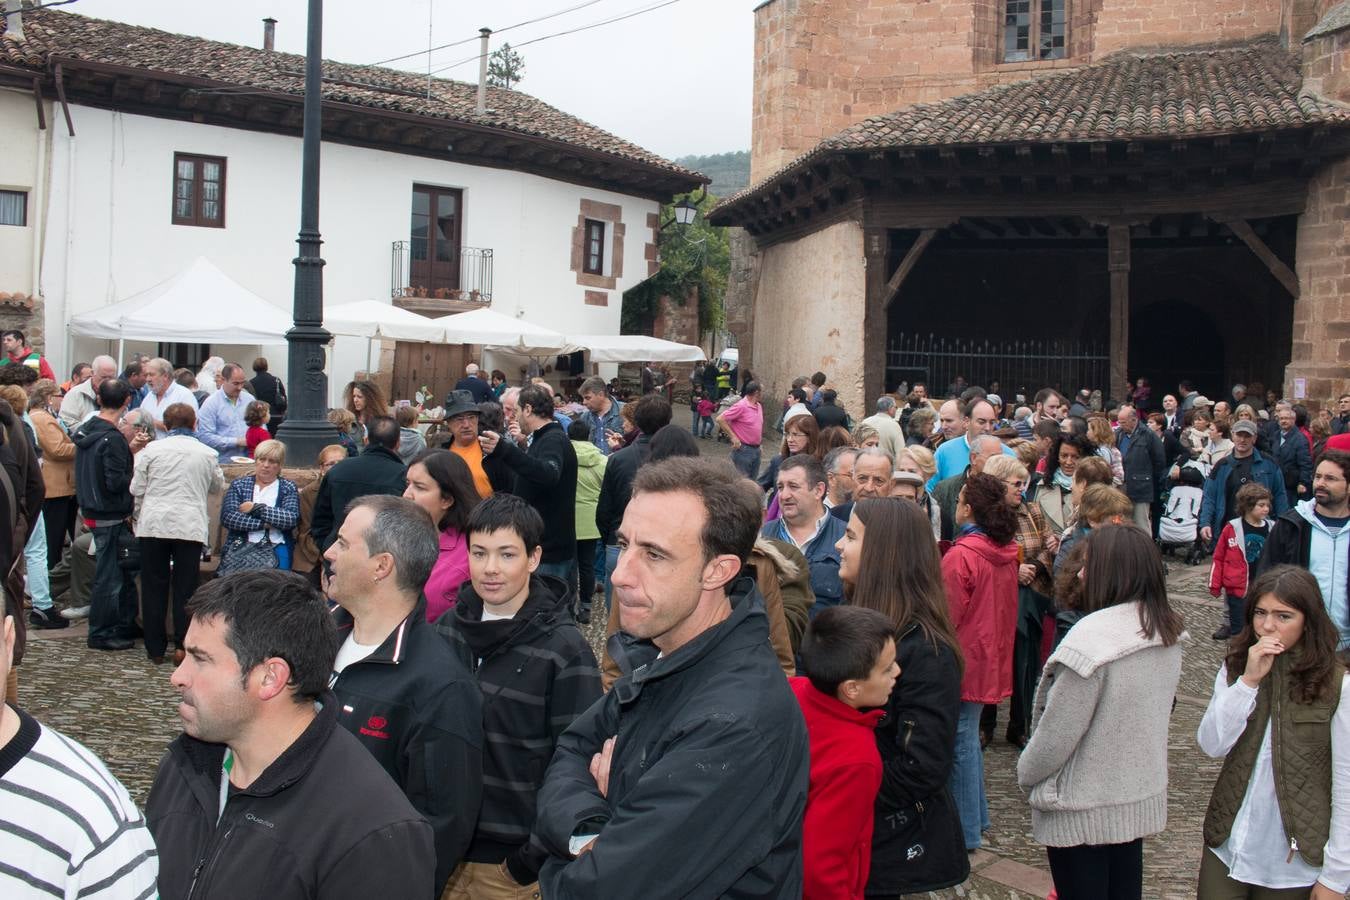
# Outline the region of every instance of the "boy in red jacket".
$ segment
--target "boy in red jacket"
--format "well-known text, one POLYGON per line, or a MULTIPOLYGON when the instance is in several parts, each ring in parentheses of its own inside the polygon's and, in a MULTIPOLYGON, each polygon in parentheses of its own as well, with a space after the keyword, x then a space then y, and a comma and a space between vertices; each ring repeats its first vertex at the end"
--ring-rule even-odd
POLYGON ((869 873, 874 804, 882 779, 882 766, 874 732, 899 674, 893 630, 888 618, 875 610, 842 605, 824 610, 809 625, 800 645, 801 668, 807 676, 789 679, 802 710, 809 735, 810 777, 802 840, 804 864, 803 900, 862 900, 869 873))
POLYGON ((1227 523, 1215 542, 1210 580, 1210 594, 1218 599, 1222 590, 1226 595, 1230 622, 1221 625, 1212 636, 1214 640, 1225 640, 1240 633, 1244 624, 1244 598, 1251 580, 1252 569, 1260 557, 1272 526, 1269 518, 1273 500, 1270 491, 1262 484, 1251 482, 1239 487, 1235 496, 1238 516, 1227 523))

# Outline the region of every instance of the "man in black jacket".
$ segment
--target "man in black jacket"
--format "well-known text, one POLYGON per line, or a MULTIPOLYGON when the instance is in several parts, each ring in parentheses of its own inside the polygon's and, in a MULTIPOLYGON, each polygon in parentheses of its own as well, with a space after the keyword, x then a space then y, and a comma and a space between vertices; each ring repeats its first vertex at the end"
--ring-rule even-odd
POLYGON ((266 426, 270 434, 275 437, 277 429, 284 420, 288 404, 287 396, 283 382, 268 371, 269 366, 267 358, 259 357, 254 360, 252 367, 255 374, 249 383, 249 391, 255 399, 268 403, 271 417, 266 426))
POLYGON ((821 404, 815 408, 813 414, 821 430, 830 427, 841 427, 847 429, 850 423, 849 417, 846 411, 836 404, 837 394, 832 388, 821 391, 821 404))
POLYGON ((473 669, 483 690, 483 731, 495 738, 486 746, 483 762, 483 801, 476 831, 463 865, 452 880, 447 898, 494 896, 532 890, 547 852, 532 834, 536 815, 536 796, 560 735, 603 694, 593 651, 571 617, 568 586, 555 577, 535 575, 544 525, 537 512, 517 496, 499 493, 475 507, 468 524, 470 581, 461 587, 456 605, 436 624, 464 665, 473 669))
POLYGON ((1283 474, 1289 508, 1294 507, 1298 502, 1311 496, 1313 468, 1311 452, 1307 438, 1296 426, 1296 413, 1293 407, 1285 402, 1277 406, 1274 428, 1269 431, 1270 453, 1283 474))
POLYGON ((124 382, 108 379, 98 388, 99 412, 83 424, 74 435, 76 495, 81 513, 93 533, 96 567, 90 600, 90 612, 87 644, 90 648, 104 650, 124 650, 132 648, 137 631, 135 623, 138 600, 133 574, 120 568, 117 549, 123 536, 132 533, 127 521, 135 508, 130 486, 134 468, 133 455, 152 439, 145 430, 137 430, 129 443, 117 426, 130 401, 131 390, 124 382))
POLYGON ((475 829, 483 783, 482 698, 470 672, 427 622, 422 590, 439 555, 437 529, 414 502, 400 497, 372 495, 354 501, 325 557, 332 565, 328 594, 338 605, 334 612, 340 643, 330 686, 339 703, 338 723, 364 745, 432 826, 436 845, 436 888, 438 895, 463 856, 475 829))
POLYGON ((1121 452, 1125 479, 1123 488, 1133 505, 1135 523, 1146 532, 1151 533, 1151 511, 1161 492, 1167 468, 1162 442, 1154 432, 1139 420, 1138 412, 1131 405, 1121 405, 1118 415, 1119 429, 1116 441, 1121 452))
POLYGON ((324 551, 336 538, 347 506, 356 498, 369 495, 401 496, 406 488, 406 468, 398 454, 399 426, 394 418, 386 416, 373 418, 368 425, 368 445, 361 455, 341 461, 324 476, 317 495, 311 521, 311 533, 318 547, 324 551))
POLYGON ((660 395, 652 394, 641 397, 634 405, 633 420, 640 434, 631 445, 614 452, 608 459, 596 508, 596 521, 605 550, 605 600, 607 608, 611 608, 612 592, 609 581, 609 576, 617 562, 618 554, 616 535, 631 493, 633 480, 638 470, 650 455, 650 442, 653 435, 672 420, 672 408, 668 401, 660 395))
POLYGON ((321 595, 296 573, 269 570, 241 572, 208 582, 193 596, 185 659, 170 679, 183 697, 178 709, 185 731, 162 759, 146 805, 146 816, 159 853, 159 891, 166 900, 232 900, 257 897, 272 900, 354 900, 432 897, 435 860, 431 829, 369 753, 338 724, 339 701, 325 690, 335 660, 336 630, 321 595))
POLYGON ((540 876, 543 896, 553 898, 626 897, 800 897, 802 881, 801 827, 808 786, 808 744, 804 724, 769 641, 763 598, 750 578, 737 578, 754 545, 762 515, 759 489, 722 462, 674 457, 641 468, 619 532, 621 555, 613 579, 622 632, 611 641, 612 654, 625 675, 563 734, 539 795, 536 831, 550 854, 540 876))
POLYGON ((518 398, 518 413, 509 426, 509 441, 493 431, 485 431, 479 439, 485 457, 502 460, 514 475, 511 493, 521 497, 539 513, 545 525, 539 574, 555 575, 570 585, 575 567, 575 498, 577 475, 577 462, 575 450, 563 429, 554 418, 554 406, 551 392, 540 386, 531 384, 521 389, 518 398), (521 434, 528 435, 531 440, 527 449, 521 450, 516 441, 521 434))

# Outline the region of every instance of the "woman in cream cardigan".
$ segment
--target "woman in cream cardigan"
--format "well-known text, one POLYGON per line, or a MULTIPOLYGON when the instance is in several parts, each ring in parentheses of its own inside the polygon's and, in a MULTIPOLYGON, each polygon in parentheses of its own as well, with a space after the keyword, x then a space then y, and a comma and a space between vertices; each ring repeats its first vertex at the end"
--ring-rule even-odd
POLYGON ((1029 793, 1034 837, 1045 846, 1059 900, 1139 900, 1142 894, 1142 837, 1162 831, 1166 825, 1168 722, 1181 670, 1183 618, 1169 606, 1161 557, 1148 534, 1129 524, 1095 529, 1088 540, 1081 617, 1047 661, 1033 706, 1033 733, 1018 762, 1018 782, 1029 793))

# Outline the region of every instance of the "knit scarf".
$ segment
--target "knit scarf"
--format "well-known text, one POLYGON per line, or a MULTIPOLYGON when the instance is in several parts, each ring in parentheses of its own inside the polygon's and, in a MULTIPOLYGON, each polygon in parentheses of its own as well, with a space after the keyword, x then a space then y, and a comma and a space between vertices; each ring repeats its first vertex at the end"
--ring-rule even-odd
POLYGON ((1066 491, 1072 491, 1072 476, 1067 475, 1063 469, 1057 469, 1053 477, 1053 483, 1057 486, 1066 491))

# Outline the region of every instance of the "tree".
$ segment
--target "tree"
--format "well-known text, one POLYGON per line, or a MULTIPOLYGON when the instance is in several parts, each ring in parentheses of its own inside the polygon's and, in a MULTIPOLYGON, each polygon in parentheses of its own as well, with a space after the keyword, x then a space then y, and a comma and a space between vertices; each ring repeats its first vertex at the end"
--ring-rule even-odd
MULTIPOLYGON (((657 239, 660 268, 656 274, 624 293, 621 317, 621 332, 630 334, 650 332, 661 295, 668 295, 673 302, 683 306, 691 297, 698 296, 700 333, 718 329, 723 325, 723 305, 730 268, 729 244, 725 228, 709 225, 706 215, 718 201, 712 193, 706 193, 698 204, 698 214, 693 225, 670 224, 659 232, 657 239)), ((662 205, 660 216, 662 222, 673 222, 674 215, 671 204, 662 205)), ((693 199, 693 194, 673 197, 672 204, 686 198, 693 199)))
POLYGON ((508 89, 521 82, 525 72, 525 65, 522 55, 512 49, 508 41, 489 55, 487 82, 491 86, 508 89))

